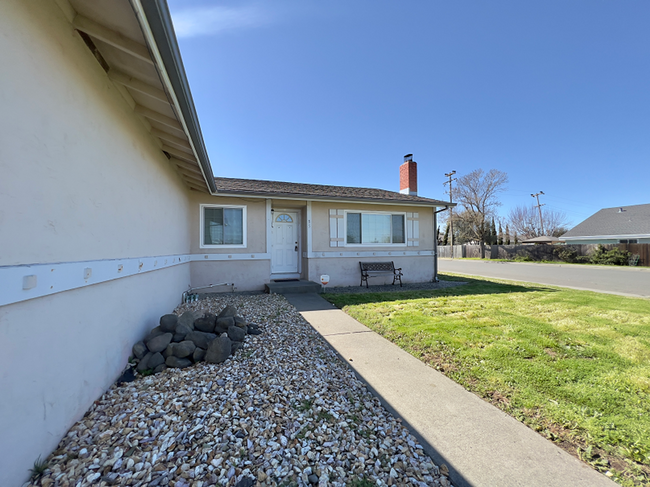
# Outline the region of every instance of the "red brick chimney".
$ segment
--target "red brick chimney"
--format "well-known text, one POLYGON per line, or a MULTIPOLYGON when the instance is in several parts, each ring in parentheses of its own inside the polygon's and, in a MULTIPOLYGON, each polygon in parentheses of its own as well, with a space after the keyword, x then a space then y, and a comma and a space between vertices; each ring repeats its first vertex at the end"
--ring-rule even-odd
POLYGON ((400 194, 417 195, 417 163, 413 161, 413 154, 408 154, 404 156, 404 162, 400 167, 400 194))

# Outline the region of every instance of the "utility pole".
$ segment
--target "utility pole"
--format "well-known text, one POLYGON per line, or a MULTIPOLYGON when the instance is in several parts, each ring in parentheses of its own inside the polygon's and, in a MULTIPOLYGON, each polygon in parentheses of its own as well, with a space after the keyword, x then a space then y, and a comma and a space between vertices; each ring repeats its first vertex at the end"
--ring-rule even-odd
MULTIPOLYGON (((451 257, 453 260, 453 253, 454 249, 453 244, 453 208, 454 207, 450 206, 450 214, 449 219, 450 231, 451 257)), ((443 183, 443 186, 449 184, 449 189, 450 203, 454 202, 453 201, 452 196, 452 182, 457 179, 451 177, 456 174, 455 170, 448 173, 445 173, 445 177, 449 178, 448 182, 443 183)))
POLYGON ((543 220, 542 216, 541 207, 545 205, 544 204, 540 204, 539 201, 539 195, 544 195, 544 191, 541 191, 535 194, 531 194, 531 196, 537 199, 537 207, 539 211, 541 229, 542 237, 544 234, 543 220))

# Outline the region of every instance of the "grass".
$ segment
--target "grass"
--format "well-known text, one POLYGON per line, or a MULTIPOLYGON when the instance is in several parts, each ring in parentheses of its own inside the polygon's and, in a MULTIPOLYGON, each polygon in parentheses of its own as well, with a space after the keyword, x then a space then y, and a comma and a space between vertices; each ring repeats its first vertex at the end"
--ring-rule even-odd
POLYGON ((37 460, 33 462, 33 466, 30 470, 30 477, 32 480, 36 480, 40 478, 47 469, 48 467, 48 460, 41 460, 40 455, 37 460))
POLYGON ((564 449, 627 486, 647 485, 650 480, 650 300, 491 279, 478 279, 446 275, 441 279, 468 281, 467 285, 438 290, 367 294, 324 294, 325 298, 410 353, 555 442, 564 449))

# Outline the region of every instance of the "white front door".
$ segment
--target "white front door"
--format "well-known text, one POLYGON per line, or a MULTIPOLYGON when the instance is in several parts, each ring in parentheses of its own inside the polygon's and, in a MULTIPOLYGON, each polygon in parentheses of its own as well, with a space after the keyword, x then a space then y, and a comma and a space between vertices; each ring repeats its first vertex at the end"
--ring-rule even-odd
POLYGON ((274 274, 298 274, 299 239, 298 224, 299 213, 294 211, 273 211, 272 236, 272 247, 271 272, 274 274))

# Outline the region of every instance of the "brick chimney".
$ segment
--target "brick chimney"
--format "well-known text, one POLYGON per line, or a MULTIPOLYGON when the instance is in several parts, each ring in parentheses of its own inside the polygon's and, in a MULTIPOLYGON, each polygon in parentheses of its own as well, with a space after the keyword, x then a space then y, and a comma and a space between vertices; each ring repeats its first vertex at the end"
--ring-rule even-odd
POLYGON ((404 162, 400 167, 400 194, 417 195, 417 163, 413 161, 413 154, 408 154, 404 156, 404 162))

